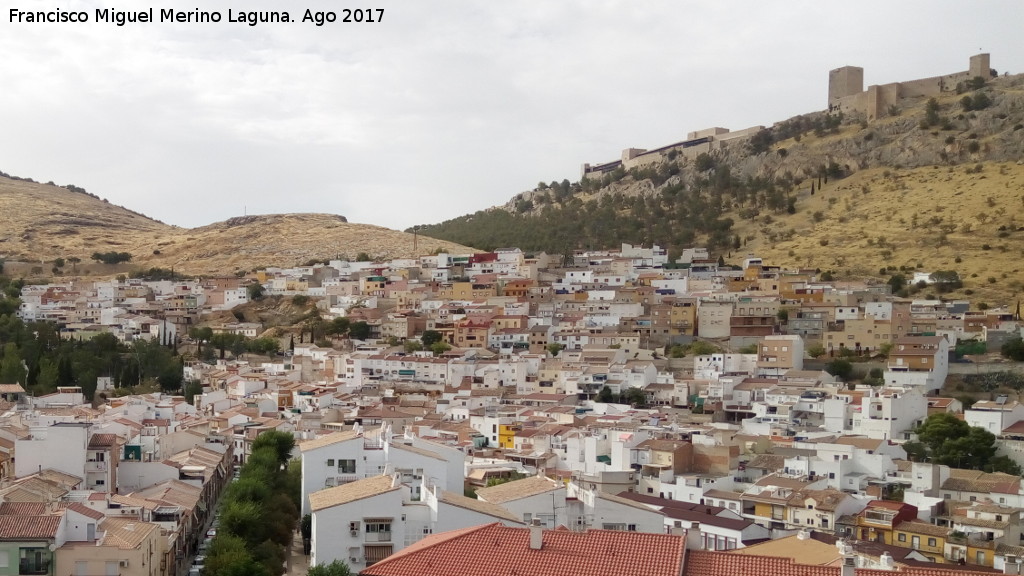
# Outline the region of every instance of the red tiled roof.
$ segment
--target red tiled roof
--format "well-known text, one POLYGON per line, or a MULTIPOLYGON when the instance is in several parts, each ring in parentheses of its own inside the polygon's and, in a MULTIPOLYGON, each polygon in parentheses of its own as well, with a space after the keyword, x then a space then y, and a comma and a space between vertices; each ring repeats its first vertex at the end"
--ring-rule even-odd
POLYGON ((33 516, 0 516, 0 540, 51 539, 55 538, 58 528, 63 517, 59 515, 33 516))
MULTIPOLYGON (((741 574, 762 574, 774 576, 841 576, 841 565, 812 565, 800 564, 789 558, 783 558, 698 550, 687 551, 686 563, 683 576, 733 576, 741 574)), ((903 566, 896 571, 857 568, 856 576, 892 576, 896 574, 900 576, 966 576, 972 574, 992 574, 989 569, 974 570, 903 566)))
POLYGON ((618 531, 592 530, 585 532, 573 532, 565 529, 543 530, 543 546, 538 551, 530 548, 530 528, 512 528, 496 523, 432 535, 361 571, 360 576, 492 576, 500 565, 500 573, 522 576, 549 576, 553 575, 620 576, 632 575, 655 576, 679 576, 683 564, 685 539, 681 536, 618 531))
POLYGON ((43 502, 4 502, 0 504, 0 515, 25 516, 36 516, 47 515, 49 512, 47 503, 43 502))

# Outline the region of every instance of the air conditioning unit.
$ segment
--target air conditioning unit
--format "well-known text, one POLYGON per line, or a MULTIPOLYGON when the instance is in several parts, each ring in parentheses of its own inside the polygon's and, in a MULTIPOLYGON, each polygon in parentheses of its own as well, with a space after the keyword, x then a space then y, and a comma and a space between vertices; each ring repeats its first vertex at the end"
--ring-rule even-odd
POLYGON ((362 557, 355 556, 351 556, 349 560, 353 563, 360 563, 363 561, 362 557))
POLYGON ((350 530, 350 535, 354 537, 359 535, 359 530, 352 529, 354 530, 350 530))
POLYGON ((129 561, 127 560, 120 560, 119 562, 119 566, 122 567, 128 567, 129 565, 129 561))

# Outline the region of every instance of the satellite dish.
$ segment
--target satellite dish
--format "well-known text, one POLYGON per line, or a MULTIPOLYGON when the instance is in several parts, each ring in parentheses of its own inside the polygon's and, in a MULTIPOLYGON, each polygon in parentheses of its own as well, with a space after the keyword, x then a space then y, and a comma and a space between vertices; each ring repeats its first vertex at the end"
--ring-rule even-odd
POLYGON ((58 548, 57 547, 55 543, 51 543, 48 547, 49 551, 53 552, 54 551, 58 548))

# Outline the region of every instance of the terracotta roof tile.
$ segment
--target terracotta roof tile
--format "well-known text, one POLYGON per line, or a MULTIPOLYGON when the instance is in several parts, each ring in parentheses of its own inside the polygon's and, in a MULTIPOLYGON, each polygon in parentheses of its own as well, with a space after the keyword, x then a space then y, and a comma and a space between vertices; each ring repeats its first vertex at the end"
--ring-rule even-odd
POLYGON ((481 499, 496 504, 500 504, 543 493, 556 490, 565 486, 560 483, 542 476, 532 476, 527 478, 516 480, 477 490, 476 495, 481 499))
POLYGON ((139 521, 135 519, 119 518, 108 518, 100 524, 105 533, 102 545, 113 546, 126 550, 138 549, 142 542, 155 531, 160 531, 160 525, 139 521))
POLYGON ((383 475, 354 481, 335 487, 329 488, 312 493, 309 497, 312 511, 317 511, 374 496, 399 489, 399 486, 395 485, 391 476, 383 475))
POLYGON ((359 433, 353 430, 336 432, 311 440, 300 443, 298 448, 303 452, 354 439, 358 437, 359 433))
POLYGON ((523 524, 522 520, 511 512, 499 505, 490 503, 482 500, 470 498, 460 494, 442 490, 439 495, 439 500, 443 503, 499 518, 503 520, 523 524))
POLYGON ((543 531, 543 546, 536 550, 530 548, 530 528, 510 528, 496 523, 432 535, 363 570, 360 575, 367 576, 490 576, 498 573, 522 576, 578 575, 595 576, 677 576, 682 572, 685 539, 681 536, 618 531, 593 530, 585 532, 574 532, 564 529, 543 531))
POLYGON ((47 539, 55 538, 63 515, 25 516, 9 516, 0 516, 0 540, 47 539))

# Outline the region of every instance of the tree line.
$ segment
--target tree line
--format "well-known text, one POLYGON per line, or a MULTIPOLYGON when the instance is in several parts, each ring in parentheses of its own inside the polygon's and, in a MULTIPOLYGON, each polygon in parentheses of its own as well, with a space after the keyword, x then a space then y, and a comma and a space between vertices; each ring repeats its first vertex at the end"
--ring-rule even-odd
POLYGON ((272 430, 261 434, 253 441, 251 453, 240 471, 239 478, 228 487, 220 504, 220 527, 209 548, 204 571, 204 576, 279 576, 284 573, 290 547, 299 516, 301 487, 301 465, 290 457, 295 445, 293 434, 272 430))

